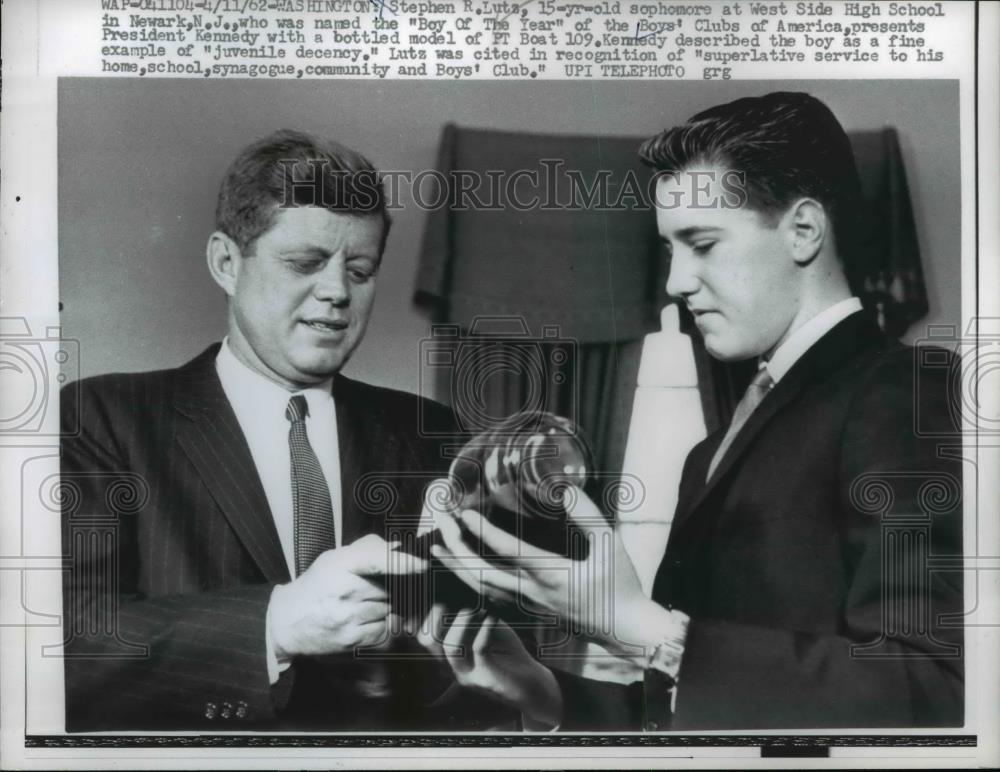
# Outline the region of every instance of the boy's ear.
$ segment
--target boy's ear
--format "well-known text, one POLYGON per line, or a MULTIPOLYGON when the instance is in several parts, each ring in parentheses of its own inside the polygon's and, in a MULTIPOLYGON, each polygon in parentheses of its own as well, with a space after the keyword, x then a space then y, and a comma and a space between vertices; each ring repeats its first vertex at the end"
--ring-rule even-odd
POLYGON ((828 235, 829 222, 824 207, 817 201, 811 198, 802 198, 793 205, 787 215, 791 254, 797 264, 805 265, 811 262, 819 253, 828 235))

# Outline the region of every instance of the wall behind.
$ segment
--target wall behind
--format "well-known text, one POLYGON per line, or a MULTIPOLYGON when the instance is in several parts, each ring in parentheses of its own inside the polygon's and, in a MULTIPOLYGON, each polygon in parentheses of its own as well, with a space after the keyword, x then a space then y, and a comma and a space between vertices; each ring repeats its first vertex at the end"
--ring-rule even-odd
MULTIPOLYGON (((329 136, 365 154, 381 169, 420 171, 433 168, 442 127, 447 121, 469 127, 552 133, 648 136, 714 104, 780 89, 808 91, 827 103, 849 131, 894 126, 898 129, 911 190, 932 310, 924 323, 961 323, 958 89, 953 81, 611 82, 241 81, 118 79, 61 79, 59 86, 59 243, 63 334, 81 341, 81 375, 178 366, 225 333, 225 296, 211 281, 204 263, 204 242, 212 230, 217 187, 227 164, 245 144, 278 128, 291 127, 329 136)), ((367 337, 345 372, 371 382, 413 391, 418 388, 419 340, 428 333, 429 320, 411 301, 425 214, 411 205, 393 214, 395 221, 378 282, 378 299, 367 337)))

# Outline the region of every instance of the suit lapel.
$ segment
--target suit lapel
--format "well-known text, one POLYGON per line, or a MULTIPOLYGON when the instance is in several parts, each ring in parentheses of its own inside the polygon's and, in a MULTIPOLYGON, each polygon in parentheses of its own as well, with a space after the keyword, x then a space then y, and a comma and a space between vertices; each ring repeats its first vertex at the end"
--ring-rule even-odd
POLYGON ((386 468, 393 461, 384 455, 390 444, 386 440, 385 418, 373 403, 362 394, 359 384, 339 375, 334 378, 333 393, 336 407, 338 442, 341 474, 342 524, 343 530, 342 543, 346 545, 369 533, 383 535, 384 513, 373 513, 370 507, 361 507, 360 503, 379 499, 381 493, 369 485, 379 481, 365 476, 370 470, 385 470, 386 474, 380 475, 392 485, 399 471, 386 468))
POLYGON ((720 429, 692 450, 687 471, 682 477, 674 514, 673 525, 684 519, 686 513, 692 510, 694 501, 702 493, 709 463, 724 434, 724 429, 720 429))
MULTIPOLYGON (((766 425, 810 383, 840 368, 845 360, 866 345, 882 337, 879 330, 864 313, 855 313, 835 326, 800 358, 760 404, 744 425, 709 480, 695 489, 684 507, 678 509, 674 523, 674 528, 691 516, 728 475, 766 425)), ((692 466, 692 474, 697 474, 699 481, 704 479, 711 456, 704 454, 692 466)), ((713 453, 721 440, 723 432, 719 432, 719 440, 710 444, 713 453)))
MULTIPOLYGON (((743 455, 753 440, 772 418, 800 392, 803 385, 803 379, 786 377, 776 385, 747 420, 720 461, 711 478, 701 486, 688 510, 694 511, 714 489, 743 455)), ((699 471, 702 480, 707 470, 707 465, 700 465, 699 471)))
POLYGON ((185 417, 178 426, 178 442, 244 546, 269 582, 286 583, 290 578, 270 508, 246 440, 233 410, 223 390, 215 369, 215 359, 219 348, 217 343, 179 371, 177 376, 174 408, 185 417))

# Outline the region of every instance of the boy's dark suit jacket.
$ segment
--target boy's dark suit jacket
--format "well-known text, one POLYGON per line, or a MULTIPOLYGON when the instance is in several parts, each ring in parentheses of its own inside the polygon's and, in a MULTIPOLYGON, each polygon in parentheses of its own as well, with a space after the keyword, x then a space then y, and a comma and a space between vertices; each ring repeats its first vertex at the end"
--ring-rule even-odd
POLYGON ((724 431, 713 435, 692 449, 685 465, 670 539, 654 585, 653 599, 686 612, 692 618, 680 672, 675 715, 670 718, 667 695, 651 682, 621 687, 560 675, 568 712, 562 729, 711 729, 954 726, 963 723, 962 572, 954 567, 962 552, 962 470, 958 455, 943 446, 960 444, 948 384, 955 363, 945 351, 912 349, 886 339, 862 312, 839 323, 799 360, 753 413, 707 485, 706 470, 724 431))
MULTIPOLYGON (((196 729, 222 731, 254 729, 375 730, 476 727, 475 710, 451 707, 436 712, 423 706, 441 692, 441 671, 423 661, 359 661, 350 656, 297 660, 273 688, 268 681, 265 656, 265 612, 273 585, 290 579, 271 513, 248 447, 215 371, 216 344, 180 369, 139 374, 99 376, 82 381, 78 403, 64 390, 64 426, 81 426, 79 434, 62 440, 64 546, 72 566, 65 583, 67 730, 121 729, 196 729)), ((420 511, 422 486, 448 468, 437 441, 420 435, 419 423, 446 432, 450 418, 444 407, 409 394, 366 385, 338 376, 334 382, 340 451, 344 544, 371 533, 386 537, 386 512, 411 514, 410 528, 420 511)))

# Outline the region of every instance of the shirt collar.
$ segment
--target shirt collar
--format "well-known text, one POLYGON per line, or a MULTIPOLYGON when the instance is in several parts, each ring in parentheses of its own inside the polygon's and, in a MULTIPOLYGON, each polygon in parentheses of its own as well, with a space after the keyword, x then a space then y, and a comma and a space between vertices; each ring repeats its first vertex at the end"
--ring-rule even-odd
POLYGON ((766 366, 774 383, 779 382, 802 356, 810 348, 835 326, 844 319, 862 309, 861 301, 856 297, 851 297, 834 304, 810 319, 789 335, 787 339, 778 346, 769 360, 760 362, 760 366, 766 366))
POLYGON ((257 405, 280 402, 283 409, 292 394, 303 394, 312 407, 316 400, 332 398, 332 378, 304 389, 292 391, 270 379, 243 363, 235 354, 229 344, 227 335, 222 342, 216 361, 217 371, 227 394, 237 395, 242 404, 257 405))

